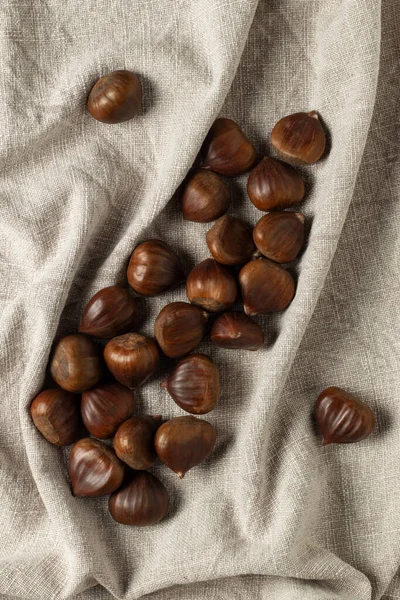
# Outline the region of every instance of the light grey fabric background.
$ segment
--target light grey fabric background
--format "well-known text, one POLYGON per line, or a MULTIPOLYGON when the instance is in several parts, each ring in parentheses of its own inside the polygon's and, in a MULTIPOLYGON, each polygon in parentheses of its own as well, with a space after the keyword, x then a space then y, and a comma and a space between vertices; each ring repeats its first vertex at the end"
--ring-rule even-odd
MULTIPOLYGON (((400 313, 399 309, 400 229, 400 22, 398 0, 88 0, 2 0, 0 7, 0 299, 0 598, 28 600, 221 600, 394 600, 400 598, 400 408, 400 313), (214 118, 221 114, 238 120, 261 153, 270 153, 269 133, 277 119, 293 111, 318 109, 330 134, 331 151, 322 162, 303 171, 309 190, 304 207, 310 232, 307 249, 293 268, 299 279, 295 300, 284 314, 261 319, 267 335, 267 347, 260 353, 227 351, 202 343, 201 350, 212 355, 222 369, 223 393, 218 407, 208 416, 219 432, 215 454, 181 481, 159 464, 154 469, 171 492, 170 516, 153 528, 136 529, 117 525, 108 515, 106 499, 78 499, 71 497, 65 470, 66 454, 45 442, 31 424, 27 406, 41 387, 53 337, 75 330, 84 304, 99 288, 123 280, 128 257, 137 242, 156 235, 178 247, 188 267, 208 256, 204 236, 209 226, 182 222, 174 192, 187 173, 214 118), (310 416, 319 391, 335 383, 362 397, 378 415, 375 434, 361 444, 322 448, 310 416), (116 68, 130 68, 143 76, 146 113, 129 122, 111 127, 94 121, 85 110, 86 94, 97 77, 116 68)), ((139 410, 161 412, 166 418, 183 413, 158 386, 170 363, 138 393, 139 410)), ((254 224, 260 215, 245 196, 246 176, 232 183, 232 212, 254 224)), ((173 299, 185 299, 184 287, 144 304, 143 332, 151 333, 153 320, 160 308, 173 299)))

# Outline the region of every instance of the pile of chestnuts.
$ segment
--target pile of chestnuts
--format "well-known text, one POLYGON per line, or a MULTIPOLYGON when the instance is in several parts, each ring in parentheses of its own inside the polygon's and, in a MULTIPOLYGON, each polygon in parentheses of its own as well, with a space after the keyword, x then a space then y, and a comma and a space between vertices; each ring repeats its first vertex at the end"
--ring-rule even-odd
MULTIPOLYGON (((318 160, 325 150, 325 133, 315 111, 284 116, 272 129, 271 142, 281 160, 269 157, 258 159, 255 148, 235 122, 225 118, 216 119, 200 149, 200 161, 181 186, 181 208, 184 219, 201 223, 215 222, 207 233, 205 241, 212 257, 200 262, 187 274, 178 254, 163 240, 151 239, 139 244, 131 255, 127 271, 128 287, 114 285, 97 291, 84 309, 78 331, 55 342, 50 358, 49 368, 55 386, 42 392, 31 402, 30 411, 33 422, 44 437, 55 446, 72 446, 68 459, 68 470, 73 496, 109 496, 108 506, 111 516, 120 524, 143 526, 158 523, 168 512, 168 493, 162 482, 148 471, 158 459, 181 478, 191 469, 208 458, 216 443, 216 429, 201 416, 214 410, 221 393, 219 368, 210 357, 194 351, 208 331, 212 342, 223 348, 256 351, 264 347, 264 333, 252 316, 285 310, 295 296, 295 281, 283 265, 297 258, 304 242, 304 215, 290 210, 304 199, 305 187, 300 173, 287 163, 306 165, 318 160), (164 421, 161 415, 135 415, 135 389, 142 385, 157 371, 163 354, 177 362, 162 386, 186 415, 164 421), (137 296, 157 296, 184 282, 189 302, 172 302, 163 307, 154 322, 154 339, 138 333, 141 318, 137 296), (250 171, 247 188, 249 198, 256 208, 265 212, 253 229, 237 217, 226 214, 230 205, 230 190, 223 177, 239 176, 250 171), (240 291, 244 311, 231 311, 240 291)), ((325 444, 360 441, 371 434, 375 418, 367 406, 340 388, 329 387, 320 394, 315 409, 315 416, 325 444)), ((105 123, 120 123, 138 115, 142 101, 140 77, 128 71, 117 71, 99 79, 90 92, 87 108, 94 118, 105 123)))

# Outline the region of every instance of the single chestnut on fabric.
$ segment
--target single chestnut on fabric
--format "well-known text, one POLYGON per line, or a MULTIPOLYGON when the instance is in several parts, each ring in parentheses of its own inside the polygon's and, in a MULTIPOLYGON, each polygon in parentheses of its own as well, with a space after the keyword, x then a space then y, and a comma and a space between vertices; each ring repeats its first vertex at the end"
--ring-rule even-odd
POLYGON ((252 236, 252 229, 244 222, 240 219, 229 215, 225 215, 216 222, 206 234, 206 242, 211 254, 219 263, 227 265, 238 265, 243 264, 251 260, 254 256, 258 254, 252 236))
POLYGON ((264 256, 277 263, 287 263, 295 259, 303 246, 304 240, 304 215, 299 213, 283 211, 269 213, 265 215, 259 220, 254 229, 253 234, 254 241, 258 249, 264 256))
POLYGON ((137 470, 145 470, 150 468, 155 462, 157 457, 154 444, 154 437, 157 430, 161 423, 161 415, 149 416, 132 417, 120 425, 114 437, 114 449, 118 457, 131 468, 137 470))
POLYGON ((138 115, 141 109, 142 101, 142 86, 138 75, 128 70, 117 70, 101 77, 94 85, 91 90, 88 99, 88 109, 90 113, 96 120, 109 124, 114 124, 124 122, 138 115))
POLYGON ((237 123, 230 119, 224 118, 217 118, 209 130, 200 152, 202 158, 201 167, 205 169, 209 169, 225 176, 238 176, 250 171, 256 160, 256 150, 237 123))
POLYGON ((204 414, 209 412, 215 408, 220 396, 220 377, 218 368, 212 359, 205 355, 199 354, 192 354, 180 360, 173 370, 169 377, 160 386, 165 388, 179 406, 187 412, 195 414, 204 414))
POLYGON ((120 286, 109 286, 98 291, 91 299, 85 307, 79 327, 78 331, 87 335, 102 338, 109 338, 129 332, 138 324, 139 316, 139 309, 136 299, 131 296, 128 289, 120 286))
POLYGON ((181 194, 181 207, 183 216, 185 220, 202 223, 207 223, 217 219, 227 212, 230 204, 230 193, 229 188, 225 181, 218 175, 211 171, 200 169, 190 176, 183 186, 181 194))
POLYGON ((373 430, 375 422, 374 414, 368 406, 355 397, 339 387, 331 386, 322 391, 317 400, 315 408, 315 416, 318 427, 323 437, 323 445, 327 445, 333 443, 352 443, 360 441, 369 436, 373 430))
POLYGON ((184 302, 174 302, 165 306, 161 311, 155 321, 154 328, 154 333, 158 343, 163 351, 168 357, 175 358, 181 357, 189 353, 200 343, 203 338, 208 319, 208 315, 204 310, 197 306, 184 302))
POLYGON ((153 475, 145 471, 130 472, 121 488, 110 496, 108 504, 110 514, 115 521, 123 525, 140 526, 146 526, 155 524, 161 520, 167 514, 169 501, 167 490, 160 480, 153 475))
POLYGON ((206 259, 194 267, 188 276, 186 283, 186 290, 187 296, 190 302, 201 307, 209 312, 220 312, 229 309, 233 304, 237 295, 237 287, 235 279, 228 269, 220 264, 215 259, 206 259))
POLYGON ((244 306, 245 314, 252 316, 259 314, 265 314, 282 311, 289 305, 293 298, 295 293, 295 284, 293 279, 289 272, 279 265, 265 258, 260 258, 245 265, 241 270, 239 274, 239 278, 244 306))
POLYGON ((144 296, 152 296, 160 294, 169 290, 177 285, 184 280, 185 276, 183 268, 179 257, 173 249, 167 244, 160 240, 148 240, 138 245, 132 254, 129 263, 127 273, 128 282, 131 288, 137 293, 144 296))
POLYGON ((98 440, 90 438, 83 438, 74 444, 70 452, 68 463, 68 472, 71 480, 73 496, 87 496, 92 497, 106 495, 111 493, 120 487, 123 481, 125 469, 123 464, 118 458, 110 447, 98 440))
POLYGON ((133 392, 128 388, 116 382, 112 382, 96 386, 82 393, 81 411, 83 423, 88 431, 97 438, 106 439, 113 437, 121 423, 130 417, 135 409, 136 403, 133 392))
POLYGON ((262 329, 255 321, 245 314, 241 312, 226 312, 217 318, 212 327, 210 337, 213 342, 222 348, 231 349, 239 349, 243 350, 256 351, 262 348, 264 344, 264 334, 262 329))
POLYGON ((68 391, 76 393, 80 393, 92 387, 98 382, 102 375, 103 371, 103 364, 100 347, 84 334, 72 334, 62 338, 55 343, 50 361, 50 371, 54 380, 59 386, 68 391))
POLYGON ((247 188, 248 195, 250 200, 256 208, 262 211, 273 211, 291 207, 297 204, 303 200, 305 192, 304 182, 300 174, 291 166, 273 158, 264 157, 251 172, 248 179, 247 188))
POLYGON ((280 119, 274 127, 271 133, 271 143, 278 155, 285 160, 291 163, 303 165, 311 164, 319 160, 324 152, 326 143, 326 136, 316 111, 309 112, 300 112, 289 115, 280 119))
POLYGON ((45 438, 51 443, 57 446, 66 446, 71 444, 79 439, 82 428, 80 416, 80 399, 77 395, 62 389, 55 388, 46 390, 37 395, 32 402, 30 408, 30 413, 33 421, 36 427, 45 438))
POLYGON ((107 367, 115 378, 123 385, 130 388, 138 387, 146 381, 157 369, 159 362, 159 351, 156 342, 152 339, 140 334, 128 333, 117 337, 110 340, 105 347, 104 352, 104 356, 107 367))
POLYGON ((155 446, 157 454, 161 461, 182 479, 189 470, 204 461, 211 453, 215 445, 216 437, 216 432, 214 428, 208 421, 191 416, 184 416, 171 419, 161 425, 156 434, 155 439, 155 446))

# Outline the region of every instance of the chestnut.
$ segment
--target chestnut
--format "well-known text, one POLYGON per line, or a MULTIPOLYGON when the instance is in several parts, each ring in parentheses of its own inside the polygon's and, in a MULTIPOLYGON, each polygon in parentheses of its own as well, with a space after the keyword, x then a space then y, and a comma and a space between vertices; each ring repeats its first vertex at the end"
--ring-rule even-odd
POLYGON ((94 386, 98 382, 102 375, 102 368, 101 349, 89 338, 85 335, 81 334, 73 334, 60 339, 55 344, 50 362, 50 371, 54 381, 64 389, 71 392, 77 393, 82 392, 94 386))
POLYGON ((210 337, 212 341, 222 348, 231 349, 242 349, 252 351, 256 351, 263 347, 264 343, 264 334, 261 328, 255 321, 245 314, 241 312, 226 312, 217 318, 212 327, 210 337))
POLYGON ((190 469, 204 461, 211 453, 214 447, 216 439, 216 432, 214 428, 208 421, 191 416, 184 416, 171 419, 161 425, 156 434, 155 439, 155 446, 157 454, 161 461, 182 479, 190 469))
POLYGON ((177 404, 187 412, 195 414, 204 414, 210 412, 216 405, 220 396, 220 378, 218 368, 212 359, 203 354, 192 354, 179 361, 168 378, 160 386, 166 388, 169 393, 177 404))
POLYGON ((291 166, 279 160, 267 157, 264 157, 259 163, 251 172, 248 179, 247 190, 249 198, 256 208, 262 211, 271 211, 291 207, 302 201, 305 193, 305 189, 304 182, 300 174, 291 166))
POLYGON ((101 77, 94 85, 91 90, 88 99, 88 109, 90 113, 96 120, 109 124, 114 124, 126 121, 134 117, 140 112, 142 103, 142 88, 140 80, 137 74, 127 70, 117 70, 101 77))
POLYGON ((117 457, 111 448, 98 440, 90 438, 83 438, 74 444, 71 450, 68 461, 68 472, 71 480, 73 496, 87 496, 92 497, 106 495, 111 493, 121 486, 124 476, 124 465, 117 457))
POLYGON ((167 490, 160 480, 148 472, 143 471, 141 472, 131 472, 121 488, 110 496, 108 504, 110 514, 115 521, 123 525, 142 526, 152 525, 160 521, 167 513, 169 501, 167 490))
POLYGON ((217 219, 227 212, 230 204, 230 193, 229 188, 225 181, 215 173, 204 169, 200 169, 190 176, 183 186, 181 194, 181 207, 183 216, 185 220, 202 223, 207 223, 217 219))
POLYGON ((326 136, 316 111, 309 112, 300 112, 289 115, 280 119, 274 127, 271 133, 271 143, 278 155, 286 161, 296 164, 311 164, 319 160, 325 150, 326 140, 326 136))
POLYGON ((237 296, 237 287, 235 279, 228 269, 213 259, 206 259, 194 267, 188 276, 186 283, 186 290, 187 296, 190 302, 201 307, 209 312, 218 312, 226 310, 232 306, 237 296))
POLYGON ((78 332, 100 338, 110 338, 128 332, 138 324, 139 312, 137 302, 130 294, 128 289, 120 286, 111 286, 102 289, 95 294, 88 303, 84 310, 78 332))
POLYGON ((227 265, 238 265, 243 264, 251 260, 257 253, 253 240, 251 228, 241 220, 233 216, 225 215, 219 219, 207 233, 206 238, 207 245, 212 255, 219 263, 227 265))
POLYGON ((304 238, 304 214, 284 211, 268 213, 259 220, 254 229, 253 234, 254 241, 259 251, 265 256, 271 260, 280 263, 287 263, 295 259, 303 246, 304 238))
POLYGON ((152 296, 160 294, 174 287, 184 280, 184 271, 178 256, 170 246, 161 240, 148 240, 138 245, 131 256, 128 267, 127 274, 128 282, 131 288, 140 295, 147 296, 152 296))
POLYGON ((253 145, 248 139, 237 123, 230 119, 226 118, 217 118, 209 130, 200 152, 202 158, 201 167, 205 169, 209 169, 223 175, 230 176, 238 176, 243 174, 250 170, 256 160, 256 151, 253 145))
POLYGON ((88 431, 97 438, 104 439, 111 438, 116 432, 121 423, 127 419, 132 414, 135 409, 136 403, 134 395, 131 390, 117 382, 113 382, 96 386, 82 393, 81 411, 83 423, 88 431))
POLYGON ((33 421, 36 427, 45 438, 51 443, 57 446, 66 446, 72 444, 79 438, 81 430, 80 409, 79 396, 61 389, 47 389, 36 396, 32 402, 30 408, 30 413, 33 421))
POLYGON ((241 270, 239 274, 239 278, 244 306, 245 314, 252 316, 259 314, 265 314, 282 311, 289 305, 293 298, 295 293, 295 284, 291 275, 284 268, 265 258, 260 258, 245 265, 241 270))
POLYGON ((159 353, 156 342, 152 339, 140 334, 129 333, 116 337, 110 340, 105 347, 104 352, 105 363, 112 374, 122 385, 132 388, 140 386, 154 373, 158 366, 159 360, 159 353))
POLYGON ((177 358, 185 355, 192 351, 202 340, 208 319, 208 314, 199 307, 185 302, 174 302, 165 306, 161 311, 156 319, 154 327, 154 332, 158 343, 163 351, 168 357, 177 358))
POLYGON ((161 423, 161 415, 150 416, 132 417, 120 425, 114 437, 114 449, 118 457, 131 468, 137 470, 145 470, 150 468, 155 462, 157 457, 154 445, 154 437, 157 430, 161 423))
POLYGON ((322 391, 317 400, 315 408, 315 415, 318 427, 323 436, 323 445, 334 443, 352 443, 360 441, 369 436, 373 430, 375 422, 374 415, 369 407, 358 399, 344 390, 336 386, 331 386, 322 391))

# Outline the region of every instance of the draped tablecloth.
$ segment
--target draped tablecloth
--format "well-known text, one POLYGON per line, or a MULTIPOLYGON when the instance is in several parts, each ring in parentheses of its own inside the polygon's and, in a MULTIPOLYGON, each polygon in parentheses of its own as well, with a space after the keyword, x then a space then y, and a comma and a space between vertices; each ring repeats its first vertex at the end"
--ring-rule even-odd
MULTIPOLYGON (((294 600, 392 600, 400 598, 400 398, 400 313, 399 309, 400 229, 400 20, 397 0, 85 0, 2 0, 0 8, 0 302, 0 598, 28 600, 160 600, 249 599, 294 600), (218 430, 217 445, 212 457, 181 480, 159 464, 153 470, 167 486, 172 502, 168 517, 154 527, 136 528, 117 525, 108 514, 106 499, 72 498, 66 474, 66 452, 48 444, 32 426, 28 405, 42 387, 53 338, 76 331, 84 304, 101 287, 124 281, 127 260, 137 242, 156 236, 175 246, 188 268, 208 256, 205 234, 209 226, 182 221, 176 191, 192 165, 208 129, 218 114, 235 119, 255 144, 259 155, 272 154, 268 136, 278 118, 301 110, 318 110, 328 134, 329 152, 318 164, 301 170, 308 184, 303 209, 306 216, 307 248, 291 269, 297 280, 296 297, 286 312, 258 319, 266 333, 266 348, 257 353, 218 349, 205 340, 199 350, 211 355, 221 368, 223 394, 217 408, 207 416, 218 430), (374 434, 362 444, 322 447, 311 416, 316 397, 328 385, 339 385, 363 399, 378 416, 374 434), (97 77, 122 67, 140 74, 144 89, 143 115, 112 127, 95 121, 86 111, 86 96, 97 77)), ((166 418, 184 414, 159 386, 169 364, 137 392, 139 412, 158 411, 166 418)), ((246 198, 246 176, 230 182, 233 200, 230 212, 254 224, 261 215, 246 198)), ((151 335, 155 316, 168 301, 186 298, 184 287, 142 303, 143 332, 151 335)))

